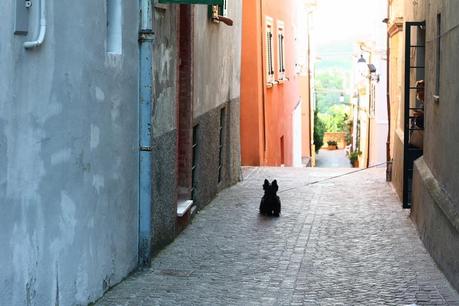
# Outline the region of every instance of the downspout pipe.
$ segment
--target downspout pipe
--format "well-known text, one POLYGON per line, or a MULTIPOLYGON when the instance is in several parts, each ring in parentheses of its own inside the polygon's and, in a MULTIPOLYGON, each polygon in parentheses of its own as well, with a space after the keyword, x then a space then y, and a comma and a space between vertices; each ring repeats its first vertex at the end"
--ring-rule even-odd
POLYGON ((23 44, 24 48, 26 49, 30 49, 38 47, 42 45, 44 41, 46 34, 47 25, 46 18, 46 4, 45 0, 40 0, 39 5, 40 16, 39 27, 39 31, 36 39, 32 41, 28 41, 23 44))
POLYGON ((387 17, 384 21, 387 25, 386 47, 387 51, 386 72, 386 91, 387 105, 388 127, 388 131, 386 143, 386 181, 388 182, 392 181, 392 168, 391 145, 391 107, 390 84, 390 57, 391 55, 389 27, 390 23, 390 1, 388 0, 387 3, 387 17))
POLYGON ((151 138, 152 134, 152 121, 153 77, 153 46, 154 32, 153 34, 152 0, 139 0, 140 10, 139 43, 139 224, 138 263, 141 268, 150 265, 151 253, 151 236, 152 230, 151 226, 152 208, 152 142, 151 138))

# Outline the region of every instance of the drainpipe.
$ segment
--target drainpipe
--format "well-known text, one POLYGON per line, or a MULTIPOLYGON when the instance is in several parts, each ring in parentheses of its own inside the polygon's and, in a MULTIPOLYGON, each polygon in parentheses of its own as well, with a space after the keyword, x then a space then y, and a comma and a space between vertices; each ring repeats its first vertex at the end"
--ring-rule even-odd
POLYGON ((139 151, 140 149, 139 158, 139 239, 138 249, 139 255, 139 266, 143 267, 149 265, 150 261, 151 247, 151 219, 152 179, 152 148, 151 143, 153 84, 153 40, 154 36, 153 29, 152 6, 152 0, 139 0, 140 10, 139 49, 139 151))
POLYGON ((307 12, 307 41, 308 47, 307 51, 308 79, 308 93, 309 115, 309 147, 311 159, 311 165, 312 167, 313 148, 314 150, 313 143, 313 138, 314 134, 313 125, 312 121, 314 117, 313 118, 312 111, 313 113, 311 94, 312 87, 311 78, 312 74, 311 67, 311 28, 310 30, 311 22, 310 18, 311 20, 312 11, 307 12))
POLYGON ((267 161, 267 136, 266 125, 267 127, 266 118, 266 101, 265 92, 266 82, 265 84, 266 78, 266 70, 264 69, 265 65, 265 52, 264 43, 266 34, 265 32, 264 21, 265 19, 263 7, 263 0, 259 0, 260 17, 261 37, 261 57, 262 67, 261 65, 262 71, 262 110, 263 118, 262 116, 263 124, 263 156, 260 160, 260 165, 266 165, 267 161))
POLYGON ((390 89, 390 36, 389 32, 390 18, 390 0, 388 0, 387 5, 387 18, 383 22, 387 23, 387 33, 386 42, 387 56, 386 54, 387 59, 386 64, 386 83, 387 81, 386 88, 387 105, 388 123, 388 131, 386 143, 386 181, 388 182, 392 181, 392 163, 390 146, 391 146, 390 139, 391 141, 391 112, 390 89))
POLYGON ((45 38, 47 25, 46 24, 46 20, 45 9, 46 11, 45 4, 45 0, 40 0, 39 5, 39 9, 40 13, 39 30, 37 37, 34 41, 30 41, 24 42, 23 46, 27 49, 31 49, 37 47, 39 47, 43 43, 45 38))

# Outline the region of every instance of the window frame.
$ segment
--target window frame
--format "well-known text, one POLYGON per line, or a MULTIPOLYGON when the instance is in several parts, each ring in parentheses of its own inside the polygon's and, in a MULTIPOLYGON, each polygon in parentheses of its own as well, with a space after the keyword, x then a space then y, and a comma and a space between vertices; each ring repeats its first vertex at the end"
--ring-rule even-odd
POLYGON ((272 17, 266 16, 265 21, 264 37, 265 45, 264 51, 265 53, 266 59, 265 63, 266 67, 265 76, 266 74, 266 83, 269 88, 274 84, 275 80, 275 75, 274 52, 274 21, 272 17))
POLYGON ((440 99, 441 78, 441 39, 442 33, 441 35, 442 27, 441 25, 442 21, 442 14, 439 12, 436 16, 436 37, 435 64, 435 89, 433 97, 434 101, 438 103, 440 99))
POLYGON ((278 51, 277 58, 278 64, 277 66, 278 80, 285 80, 286 78, 286 66, 285 45, 285 25, 283 21, 279 20, 277 22, 277 53, 278 51))
POLYGON ((222 4, 220 5, 213 5, 209 6, 209 16, 214 22, 218 23, 221 21, 218 21, 218 16, 228 17, 228 1, 230 0, 222 0, 222 4))

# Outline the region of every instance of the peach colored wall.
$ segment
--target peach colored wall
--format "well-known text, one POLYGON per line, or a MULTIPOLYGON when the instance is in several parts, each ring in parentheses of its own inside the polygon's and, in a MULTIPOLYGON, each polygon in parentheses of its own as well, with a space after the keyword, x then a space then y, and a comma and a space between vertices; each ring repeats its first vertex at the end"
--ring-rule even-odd
POLYGON ((302 157, 311 157, 311 144, 310 127, 310 123, 309 125, 311 114, 310 115, 309 96, 309 87, 308 76, 300 76, 299 79, 300 96, 302 101, 302 148, 301 153, 302 151, 302 157))
MULTIPOLYGON (((293 161, 293 111, 300 99, 299 81, 295 73, 295 66, 294 24, 296 17, 295 10, 300 8, 301 1, 295 0, 278 1, 274 0, 264 0, 260 6, 260 1, 244 1, 243 8, 242 62, 241 75, 241 133, 242 165, 264 165, 277 166, 281 165, 281 137, 284 136, 284 164, 290 166, 293 161), (273 52, 275 79, 278 80, 277 20, 284 21, 285 51, 286 81, 281 84, 275 84, 269 89, 266 85, 266 77, 264 72, 266 68, 266 57, 265 53, 266 43, 265 34, 266 16, 273 18, 273 52), (266 138, 266 150, 264 153, 264 145, 263 122, 265 122, 266 138), (263 117, 263 108, 266 112, 263 117)), ((304 20, 296 20, 296 22, 304 22, 304 20)))
POLYGON ((240 114, 241 126, 241 153, 242 165, 250 165, 257 166, 263 164, 264 141, 263 126, 262 81, 263 83, 261 57, 261 29, 260 0, 253 1, 243 1, 243 8, 242 54, 241 65, 241 110, 240 114))

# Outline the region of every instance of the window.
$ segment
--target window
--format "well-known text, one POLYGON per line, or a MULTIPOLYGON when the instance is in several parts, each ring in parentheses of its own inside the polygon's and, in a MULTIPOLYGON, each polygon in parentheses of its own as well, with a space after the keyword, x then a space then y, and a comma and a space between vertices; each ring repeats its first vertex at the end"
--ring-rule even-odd
POLYGON ((223 0, 221 5, 214 5, 210 6, 211 11, 210 12, 210 18, 217 22, 218 20, 218 16, 228 17, 228 6, 227 4, 229 0, 223 0))
POLYGON ((266 81, 268 85, 272 85, 274 82, 274 70, 273 49, 273 19, 269 17, 266 17, 266 67, 267 81, 266 81))
POLYGON ((436 41, 437 39, 436 54, 436 74, 435 91, 434 98, 437 103, 439 101, 440 91, 440 84, 441 64, 441 14, 437 14, 437 34, 436 41))
POLYGON ((219 156, 218 175, 218 182, 219 184, 222 180, 223 157, 223 153, 224 133, 224 124, 225 112, 225 108, 220 109, 220 117, 219 136, 219 156))
POLYGON ((192 138, 192 179, 191 186, 192 184, 191 192, 191 196, 194 201, 195 199, 196 189, 196 176, 197 162, 198 138, 197 140, 198 132, 198 125, 197 125, 193 127, 192 138))
POLYGON ((106 0, 106 12, 107 16, 106 23, 106 49, 107 53, 120 54, 122 53, 122 0, 106 0))
POLYGON ((282 21, 278 21, 277 24, 278 44, 278 79, 280 80, 284 80, 285 78, 285 58, 284 31, 284 24, 282 21))

